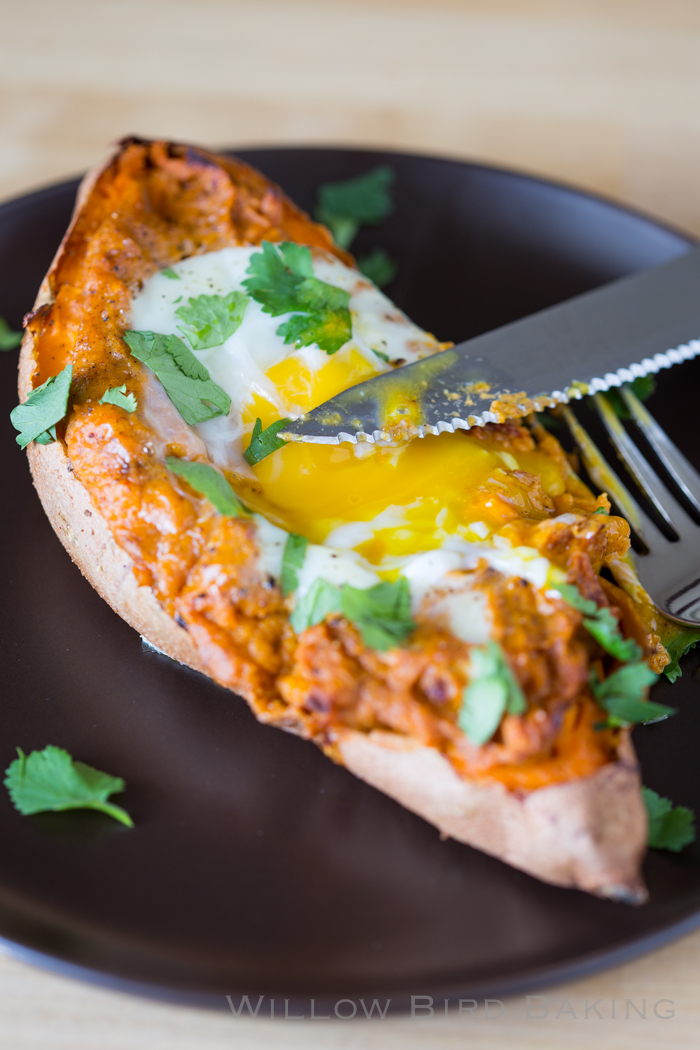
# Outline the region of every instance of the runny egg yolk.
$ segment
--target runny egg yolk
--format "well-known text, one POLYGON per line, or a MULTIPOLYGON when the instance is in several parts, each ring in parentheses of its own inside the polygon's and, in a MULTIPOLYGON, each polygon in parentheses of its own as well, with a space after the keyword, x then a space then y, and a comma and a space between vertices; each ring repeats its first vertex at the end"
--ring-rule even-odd
MULTIPOLYGON (((371 444, 335 446, 293 443, 271 454, 250 470, 241 459, 257 418, 265 429, 278 418, 296 416, 391 367, 388 361, 416 361, 441 349, 436 339, 415 325, 357 271, 318 251, 311 258, 316 278, 348 291, 353 337, 335 353, 327 354, 317 344, 295 349, 284 341, 281 315, 272 316, 254 297, 248 298, 240 324, 220 346, 193 351, 231 400, 231 412, 201 423, 196 430, 214 464, 227 471, 239 494, 273 523, 331 548, 356 550, 384 574, 399 569, 395 562, 443 546, 455 537, 478 544, 507 525, 506 541, 518 519, 540 519, 552 511, 546 499, 565 492, 563 470, 553 459, 537 451, 519 452, 510 446, 466 432, 414 440, 397 447, 381 448, 371 444)), ((261 249, 239 245, 185 259, 174 266, 178 281, 158 272, 132 301, 131 325, 136 330, 182 335, 179 303, 204 295, 227 296, 232 290, 245 291, 252 259, 261 249)), ((386 413, 409 420, 416 401, 403 384, 387 397, 386 413)))
MULTIPOLYGON (((376 522, 375 529, 358 528, 347 542, 375 565, 387 557, 401 557, 439 547, 451 532, 478 542, 487 529, 494 532, 518 517, 545 517, 541 507, 532 504, 523 481, 514 471, 523 471, 539 476, 546 496, 559 496, 566 488, 559 465, 540 451, 514 452, 461 431, 413 440, 398 447, 379 448, 370 444, 333 446, 292 442, 254 466, 260 489, 240 493, 254 508, 288 530, 307 536, 314 543, 323 543, 333 531, 347 524, 376 522), (481 522, 474 534, 468 525, 481 522)), ((283 399, 306 411, 375 373, 363 356, 351 348, 344 348, 317 371, 312 372, 293 354, 267 371, 283 399)), ((251 426, 257 416, 265 427, 281 416, 278 408, 256 395, 245 410, 244 420, 251 426)))
POLYGON ((331 398, 346 389, 379 374, 378 369, 372 367, 363 355, 351 347, 345 347, 329 358, 328 363, 318 370, 311 370, 297 354, 292 354, 269 369, 266 375, 276 386, 279 393, 287 403, 296 405, 305 412, 331 398))

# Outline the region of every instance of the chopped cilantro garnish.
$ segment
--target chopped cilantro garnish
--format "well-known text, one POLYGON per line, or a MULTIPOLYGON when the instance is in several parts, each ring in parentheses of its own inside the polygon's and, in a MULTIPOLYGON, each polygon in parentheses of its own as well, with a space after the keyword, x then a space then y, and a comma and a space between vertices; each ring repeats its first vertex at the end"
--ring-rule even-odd
POLYGON ((341 591, 342 611, 346 618, 358 628, 364 642, 368 647, 383 651, 400 644, 415 630, 416 625, 411 616, 411 602, 408 581, 401 576, 393 582, 383 581, 367 589, 359 589, 344 583, 341 591))
POLYGON ((311 254, 308 248, 289 242, 275 245, 263 240, 261 247, 262 251, 251 256, 250 263, 247 271, 251 276, 242 283, 252 297, 263 306, 263 311, 273 316, 295 311, 298 286, 302 281, 313 277, 311 254))
POLYGON ((242 282, 252 298, 261 304, 265 312, 273 316, 289 313, 294 315, 277 329, 277 334, 283 337, 285 342, 300 347, 316 344, 329 355, 336 352, 352 337, 352 322, 348 306, 350 297, 349 292, 314 278, 310 251, 307 247, 289 242, 276 245, 263 241, 262 252, 252 255, 247 272, 251 276, 242 282))
POLYGON ((221 514, 232 516, 240 516, 243 512, 243 508, 235 493, 226 478, 220 472, 210 465, 200 462, 187 460, 172 456, 167 456, 166 461, 168 468, 176 474, 184 478, 193 489, 203 495, 215 508, 221 514))
MULTIPOLYGON (((627 384, 640 401, 646 401, 652 396, 656 388, 656 381, 653 373, 642 377, 638 377, 629 384, 627 384)), ((622 419, 630 419, 630 413, 623 398, 617 389, 613 387, 606 391, 605 396, 612 406, 617 415, 622 419)))
POLYGON ((162 274, 168 278, 173 279, 180 279, 180 275, 176 271, 170 267, 166 267, 161 270, 162 274))
POLYGON ((127 331, 123 337, 135 357, 151 368, 163 385, 170 399, 188 424, 192 425, 229 412, 231 400, 224 390, 212 381, 208 371, 181 339, 173 335, 166 335, 145 331, 127 331))
POLYGON ((322 184, 318 190, 317 219, 329 227, 338 245, 348 249, 361 225, 376 226, 393 212, 391 188, 396 175, 389 166, 382 165, 358 177, 338 182, 322 184))
POLYGON ((22 341, 22 333, 12 330, 2 316, 0 316, 0 351, 10 351, 18 347, 22 341))
POLYGON ((584 617, 583 625, 605 651, 621 662, 627 662, 639 659, 642 655, 642 651, 634 639, 625 639, 621 634, 618 621, 607 607, 599 608, 594 618, 584 617))
POLYGON ((340 587, 318 578, 299 602, 290 617, 290 622, 297 634, 321 621, 331 612, 341 612, 359 631, 366 646, 383 651, 401 644, 416 626, 411 617, 410 596, 407 579, 400 577, 392 583, 385 581, 363 590, 344 584, 340 587))
POLYGON ((672 660, 663 670, 664 675, 668 678, 670 682, 674 682, 683 675, 680 666, 680 659, 700 642, 700 630, 693 628, 688 628, 680 631, 675 638, 664 646, 672 660))
POLYGON ((49 444, 57 440, 56 424, 54 424, 36 438, 34 443, 41 445, 49 444))
POLYGON ((598 607, 594 601, 585 598, 580 592, 576 586, 564 583, 557 583, 556 588, 564 601, 576 610, 590 617, 597 613, 598 607))
POLYGON ((672 801, 661 796, 651 789, 642 786, 642 795, 646 806, 649 822, 648 847, 676 852, 695 841, 694 812, 683 806, 674 807, 672 801))
POLYGON ((525 696, 500 647, 496 642, 491 641, 484 648, 474 647, 470 653, 471 679, 463 691, 463 700, 458 719, 458 724, 472 742, 478 746, 485 744, 494 734, 506 712, 513 715, 523 714, 526 709, 525 696))
POLYGON ((261 420, 257 418, 253 430, 250 443, 244 451, 244 457, 250 465, 254 465, 285 445, 285 441, 277 437, 278 432, 291 422, 287 417, 276 421, 263 430, 261 420))
POLYGON ((290 624, 298 635, 308 628, 314 626, 324 620, 327 615, 332 612, 340 612, 342 603, 340 588, 318 577, 297 604, 290 617, 290 624))
POLYGON ((233 291, 226 296, 214 295, 203 295, 189 299, 189 305, 181 307, 176 311, 177 316, 184 321, 187 327, 179 329, 188 340, 193 350, 203 350, 221 345, 236 331, 241 324, 249 298, 241 292, 233 291))
POLYGON ((379 288, 383 288, 391 282, 396 275, 398 266, 386 250, 380 247, 376 247, 367 255, 358 258, 357 264, 360 271, 379 288))
POLYGON ((390 363, 390 359, 388 355, 382 352, 375 349, 376 348, 371 348, 373 353, 379 358, 387 363, 390 363))
POLYGON ((584 614, 583 625, 605 651, 622 662, 639 660, 642 654, 641 649, 633 639, 626 639, 622 636, 618 622, 608 607, 598 607, 594 601, 584 598, 576 587, 570 584, 557 584, 556 588, 569 606, 584 614))
POLYGON ((123 779, 106 774, 72 758, 68 752, 58 747, 49 745, 41 751, 33 751, 27 756, 17 747, 19 757, 12 762, 6 771, 5 783, 15 808, 24 815, 50 811, 62 811, 74 809, 94 809, 105 813, 129 827, 134 825, 126 810, 106 801, 110 795, 123 791, 125 786, 123 779))
POLYGON ((127 393, 125 384, 118 387, 108 389, 99 400, 99 404, 113 404, 122 408, 131 413, 137 410, 137 400, 133 393, 127 393))
POLYGON ((281 577, 282 589, 285 598, 298 587, 298 571, 303 567, 308 542, 308 538, 291 532, 287 538, 283 556, 281 577))
POLYGON ((643 660, 633 663, 629 663, 619 668, 606 678, 601 681, 593 671, 591 677, 591 687, 597 702, 609 713, 608 726, 617 726, 654 721, 675 714, 676 709, 646 700, 645 695, 647 687, 657 681, 658 677, 643 660))
POLYGON ((10 414, 11 423, 20 432, 15 439, 22 449, 32 441, 41 444, 47 444, 56 439, 55 426, 66 414, 73 367, 70 363, 60 372, 32 391, 25 402, 14 408, 10 414))
MULTIPOLYGON (((284 337, 285 344, 292 344, 299 348, 315 344, 330 355, 336 352, 351 338, 351 322, 345 299, 337 310, 331 306, 331 296, 316 300, 320 309, 309 309, 309 313, 296 313, 286 322, 279 326, 276 333, 284 337)), ((342 293, 349 302, 349 293, 342 293)), ((340 288, 334 291, 341 292, 340 288)))

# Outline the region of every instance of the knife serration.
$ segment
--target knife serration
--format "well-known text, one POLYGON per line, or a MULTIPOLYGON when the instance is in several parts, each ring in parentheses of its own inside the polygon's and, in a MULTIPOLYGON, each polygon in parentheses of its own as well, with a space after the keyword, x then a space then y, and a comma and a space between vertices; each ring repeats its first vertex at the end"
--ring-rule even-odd
POLYGON ((694 248, 670 262, 611 283, 409 365, 388 372, 350 388, 292 422, 278 435, 283 439, 329 444, 383 441, 448 432, 499 421, 616 386, 700 355, 700 248, 694 248))

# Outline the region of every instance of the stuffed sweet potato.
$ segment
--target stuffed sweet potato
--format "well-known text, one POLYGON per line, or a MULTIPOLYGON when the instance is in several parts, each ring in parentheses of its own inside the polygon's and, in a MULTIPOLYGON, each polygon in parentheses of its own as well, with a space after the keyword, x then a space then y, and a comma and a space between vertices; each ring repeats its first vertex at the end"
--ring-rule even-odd
POLYGON ((637 903, 646 897, 639 871, 648 827, 627 720, 615 712, 615 682, 635 674, 641 703, 653 668, 663 667, 665 652, 630 598, 599 575, 602 568, 628 551, 629 527, 579 481, 556 440, 538 426, 515 421, 383 448, 286 445, 276 437, 275 421, 301 413, 350 385, 442 348, 433 336, 418 329, 354 268, 353 259, 270 182, 240 162, 186 146, 131 139, 84 181, 69 228, 26 323, 20 366, 21 434, 40 498, 60 539, 87 578, 112 607, 157 648, 245 697, 259 719, 313 740, 333 758, 451 835, 552 883, 637 903))

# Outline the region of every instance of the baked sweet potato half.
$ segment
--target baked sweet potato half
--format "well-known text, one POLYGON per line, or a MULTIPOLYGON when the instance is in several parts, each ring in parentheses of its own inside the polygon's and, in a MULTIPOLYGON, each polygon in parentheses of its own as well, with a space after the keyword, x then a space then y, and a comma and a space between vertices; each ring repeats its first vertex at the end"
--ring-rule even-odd
POLYGON ((183 145, 129 139, 81 185, 73 219, 26 323, 19 377, 21 444, 26 444, 35 485, 53 527, 76 564, 109 604, 156 648, 246 698, 259 719, 313 740, 335 760, 451 835, 544 880, 636 903, 647 895, 639 872, 648 825, 627 721, 614 704, 620 672, 637 682, 638 702, 645 703, 650 668, 663 666, 665 652, 632 598, 600 576, 601 568, 625 557, 629 527, 580 482, 556 439, 532 421, 518 421, 381 448, 284 445, 276 436, 276 421, 302 412, 358 381, 441 349, 435 338, 416 327, 354 268, 353 259, 274 185, 240 161, 183 145))

